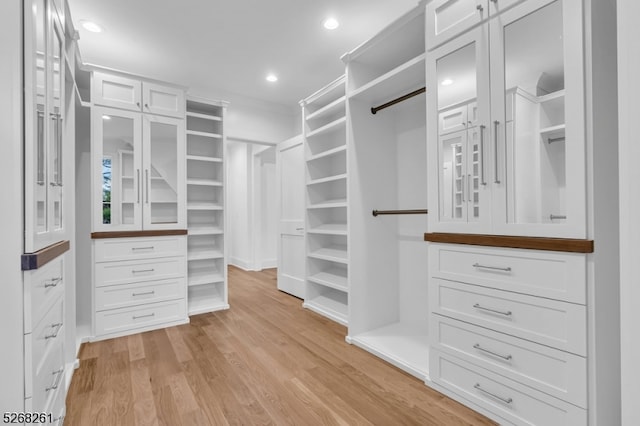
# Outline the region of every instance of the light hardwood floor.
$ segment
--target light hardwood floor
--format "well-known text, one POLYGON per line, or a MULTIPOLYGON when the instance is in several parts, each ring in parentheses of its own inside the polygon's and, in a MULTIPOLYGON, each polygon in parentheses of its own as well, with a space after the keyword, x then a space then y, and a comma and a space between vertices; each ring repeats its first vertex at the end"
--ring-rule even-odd
POLYGON ((302 301, 276 290, 276 271, 247 272, 231 267, 229 272, 230 310, 191 317, 191 324, 83 345, 80 354, 80 368, 75 372, 67 399, 66 425, 119 425, 287 425, 488 425, 493 423, 478 414, 430 389, 420 381, 362 350, 344 342, 346 328, 300 307, 302 301))

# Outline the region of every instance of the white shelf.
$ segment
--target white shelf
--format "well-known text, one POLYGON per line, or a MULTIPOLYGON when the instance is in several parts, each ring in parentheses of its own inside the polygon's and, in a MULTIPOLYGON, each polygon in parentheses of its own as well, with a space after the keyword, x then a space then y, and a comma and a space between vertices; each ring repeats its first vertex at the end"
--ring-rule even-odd
POLYGON ((312 234, 335 235, 347 235, 347 224, 325 224, 307 229, 307 233, 312 234))
POLYGON ((308 121, 313 120, 331 115, 339 112, 345 108, 346 96, 343 96, 337 99, 307 116, 306 119, 308 121))
POLYGON ((221 181, 210 179, 198 179, 190 178, 192 179, 187 179, 187 185, 200 186, 210 186, 219 187, 224 185, 221 181))
POLYGON ((316 296, 312 299, 305 300, 302 306, 319 314, 327 317, 345 326, 348 324, 348 305, 338 298, 334 298, 332 294, 316 296))
POLYGON ((332 245, 315 250, 309 253, 308 257, 317 259, 326 260, 339 263, 348 264, 348 251, 346 246, 342 246, 332 245))
POLYGON ((205 137, 218 139, 222 138, 222 135, 216 133, 197 131, 191 130, 187 130, 186 133, 188 135, 200 136, 205 137))
POLYGON ((188 281, 188 287, 196 286, 211 285, 209 284, 224 283, 224 275, 221 273, 214 273, 216 274, 208 273, 196 273, 198 272, 189 274, 188 281))
POLYGON ((346 149, 347 149, 346 145, 341 145, 341 146, 325 151, 307 158, 307 162, 308 162, 335 155, 342 153, 346 153, 346 149))
POLYGON ((224 253, 219 250, 211 250, 207 251, 199 251, 189 252, 187 258, 188 261, 208 260, 219 259, 224 258, 224 253))
POLYGON ((306 137, 309 138, 320 135, 329 133, 340 129, 345 128, 346 122, 346 117, 342 117, 325 125, 306 134, 306 137))
POLYGON ((312 180, 307 183, 307 186, 336 181, 342 180, 346 180, 348 174, 344 173, 342 174, 336 175, 323 178, 319 179, 312 180))
POLYGON ((371 102, 384 102, 389 101, 399 96, 420 88, 425 85, 425 60, 426 54, 423 53, 399 66, 348 94, 349 99, 350 98, 371 102))
POLYGON ((221 163, 223 162, 222 158, 212 157, 203 156, 191 155, 187 155, 186 158, 191 161, 211 162, 214 163, 221 163))
POLYGON ((222 118, 218 116, 210 115, 201 113, 191 112, 186 112, 186 116, 189 117, 194 117, 218 122, 222 121, 222 118))
POLYGON ((413 323, 398 322, 351 337, 352 343, 363 348, 401 369, 423 380, 428 379, 428 361, 429 357, 428 328, 422 325, 413 323))
POLYGON ((556 135, 554 136, 560 135, 564 135, 566 127, 565 123, 558 125, 547 127, 540 129, 540 134, 543 138, 547 138, 556 135))
POLYGON ((188 228, 188 235, 222 235, 224 232, 222 228, 216 227, 210 226, 212 227, 202 226, 195 227, 190 225, 188 228))
POLYGON ((312 204, 307 207, 309 209, 324 209, 328 208, 345 207, 347 206, 347 200, 345 199, 338 199, 334 200, 328 200, 321 203, 312 204))
POLYGON ((190 300, 189 302, 188 315, 190 316, 225 310, 230 308, 230 306, 222 300, 190 300))
POLYGON ((558 100, 563 101, 565 96, 565 89, 564 89, 553 92, 546 95, 540 96, 537 99, 539 103, 545 103, 554 101, 558 100))
POLYGON ((330 270, 324 271, 308 276, 307 280, 314 283, 337 290, 346 293, 348 292, 348 278, 342 275, 346 270, 340 270, 336 269, 334 270, 330 270))
POLYGON ((200 210, 201 211, 205 210, 216 211, 223 210, 223 206, 221 204, 215 203, 200 202, 198 203, 193 202, 187 204, 187 210, 194 211, 200 210))

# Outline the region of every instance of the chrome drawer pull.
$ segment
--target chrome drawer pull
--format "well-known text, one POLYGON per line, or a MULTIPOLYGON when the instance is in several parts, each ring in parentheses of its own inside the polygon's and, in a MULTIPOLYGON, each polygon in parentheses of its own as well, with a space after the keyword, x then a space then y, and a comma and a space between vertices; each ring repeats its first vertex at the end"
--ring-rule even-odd
POLYGON ((147 315, 135 316, 135 315, 132 317, 134 320, 143 318, 154 317, 155 315, 155 313, 152 313, 147 315))
POLYGON ((558 215, 550 214, 549 218, 550 218, 551 221, 556 220, 561 220, 567 219, 567 216, 565 215, 558 215))
POLYGON ((477 309, 494 313, 506 316, 511 316, 513 312, 509 311, 502 311, 490 308, 488 308, 484 307, 477 303, 472 306, 477 309))
POLYGON ((149 246, 145 247, 132 247, 131 249, 132 251, 143 250, 153 250, 154 248, 154 246, 149 246))
POLYGON ((151 291, 139 293, 132 293, 132 296, 138 296, 147 295, 151 295, 155 294, 155 291, 153 290, 151 291))
POLYGON ((512 355, 502 355, 487 349, 481 347, 479 343, 477 343, 473 345, 474 348, 485 353, 498 357, 507 361, 511 360, 512 359, 512 355))
POLYGON ((484 389, 482 389, 481 385, 477 382, 474 386, 474 388, 481 392, 506 404, 510 404, 514 401, 513 400, 512 398, 507 398, 501 397, 490 392, 484 389))
POLYGON ((48 392, 50 391, 58 388, 63 375, 62 373, 64 372, 64 368, 60 368, 59 370, 53 372, 52 375, 56 375, 54 382, 51 386, 45 388, 45 391, 48 392))
POLYGON ((151 269, 137 270, 132 270, 132 273, 139 273, 150 272, 154 272, 154 270, 152 267, 151 269))
POLYGON ((56 426, 60 426, 63 425, 65 416, 63 415, 54 419, 53 421, 56 422, 56 426))
POLYGON ((507 272, 509 272, 513 269, 510 267, 499 267, 482 265, 478 263, 474 263, 472 266, 475 268, 489 269, 493 270, 497 270, 507 272))
POLYGON ((62 280, 62 277, 58 277, 56 278, 52 278, 50 282, 46 283, 45 282, 44 288, 56 287, 62 280))
POLYGON ((49 327, 56 330, 51 334, 45 335, 45 340, 48 339, 55 338, 57 337, 59 332, 63 325, 63 323, 54 323, 49 327))

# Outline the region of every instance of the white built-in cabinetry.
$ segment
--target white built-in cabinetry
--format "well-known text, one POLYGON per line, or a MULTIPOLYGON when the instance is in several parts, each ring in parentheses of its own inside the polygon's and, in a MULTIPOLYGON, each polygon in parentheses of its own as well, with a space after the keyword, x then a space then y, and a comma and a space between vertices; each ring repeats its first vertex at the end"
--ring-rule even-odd
POLYGON ((425 210, 427 206, 427 193, 425 103, 423 92, 425 81, 424 6, 421 4, 385 29, 375 37, 343 56, 347 71, 347 142, 349 211, 349 268, 350 290, 348 341, 361 347, 422 379, 428 377, 427 266, 427 245, 422 241, 427 225, 426 211, 412 215, 405 210, 425 210), (374 113, 372 109, 410 93, 414 96, 374 113), (388 211, 393 214, 373 216, 373 210, 388 211))
POLYGON ((93 308, 92 335, 97 340, 187 322, 187 209, 185 137, 185 101, 183 88, 144 80, 134 76, 110 73, 100 69, 92 69, 91 99, 92 217, 93 282, 92 289, 93 308))
POLYGON ((229 308, 227 290, 227 262, 225 238, 226 211, 225 194, 226 166, 224 121, 227 107, 227 102, 188 98, 186 105, 186 145, 188 256, 188 305, 189 315, 229 308))
POLYGON ((306 281, 304 302, 303 306, 345 325, 348 321, 349 291, 349 278, 347 193, 348 189, 345 84, 344 75, 302 101, 306 172, 306 281))

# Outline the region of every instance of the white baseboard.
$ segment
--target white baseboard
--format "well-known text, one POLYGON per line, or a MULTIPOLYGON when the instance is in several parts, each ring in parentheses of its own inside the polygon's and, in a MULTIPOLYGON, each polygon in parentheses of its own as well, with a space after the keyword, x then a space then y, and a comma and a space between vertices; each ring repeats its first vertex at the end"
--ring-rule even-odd
POLYGON ((275 258, 273 259, 267 259, 262 261, 262 269, 266 269, 277 268, 277 259, 275 258))
POLYGON ((255 270, 255 269, 251 267, 251 263, 248 261, 241 259, 233 257, 229 257, 228 262, 228 264, 239 268, 246 271, 251 271, 255 270))

